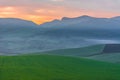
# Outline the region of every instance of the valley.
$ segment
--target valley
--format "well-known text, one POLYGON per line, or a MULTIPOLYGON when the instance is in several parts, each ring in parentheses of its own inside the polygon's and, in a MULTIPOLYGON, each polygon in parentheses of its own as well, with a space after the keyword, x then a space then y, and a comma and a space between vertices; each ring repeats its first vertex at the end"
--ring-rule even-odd
POLYGON ((119 36, 120 34, 120 30, 119 26, 120 26, 119 20, 120 22, 120 17, 106 18, 99 18, 88 16, 82 16, 74 18, 69 18, 65 17, 60 20, 55 20, 39 25, 36 24, 31 21, 13 18, 0 18, 0 80, 120 80, 120 46, 120 40, 119 36), (2 22, 7 22, 5 23, 2 22))

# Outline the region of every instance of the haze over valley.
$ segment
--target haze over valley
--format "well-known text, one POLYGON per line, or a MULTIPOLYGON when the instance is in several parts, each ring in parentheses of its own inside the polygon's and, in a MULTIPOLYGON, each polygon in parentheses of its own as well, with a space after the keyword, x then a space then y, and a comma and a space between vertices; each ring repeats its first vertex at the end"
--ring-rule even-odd
POLYGON ((38 25, 30 21, 14 18, 1 18, 0 21, 0 53, 3 54, 14 54, 38 52, 52 50, 60 49, 73 48, 77 48, 91 45, 100 44, 115 44, 120 43, 120 37, 119 39, 120 31, 119 33, 120 27, 120 18, 119 16, 110 18, 98 18, 85 15, 82 16, 73 18, 70 18, 64 17, 60 20, 54 20, 50 22, 42 23, 44 24, 38 25))

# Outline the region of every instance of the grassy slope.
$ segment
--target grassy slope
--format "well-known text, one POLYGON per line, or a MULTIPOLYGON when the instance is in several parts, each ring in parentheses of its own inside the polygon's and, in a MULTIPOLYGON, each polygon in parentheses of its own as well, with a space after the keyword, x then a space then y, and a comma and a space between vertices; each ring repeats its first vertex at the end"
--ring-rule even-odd
POLYGON ((25 56, 0 56, 0 80, 120 80, 120 65, 108 63, 94 61, 92 60, 83 59, 79 58, 67 57, 60 56, 46 55, 31 55, 27 56, 27 55, 25 56))
POLYGON ((120 63, 120 53, 111 53, 109 54, 105 53, 107 54, 96 55, 87 57, 87 58, 96 60, 109 62, 116 63, 120 63))
POLYGON ((61 55, 72 56, 76 56, 83 57, 95 60, 102 61, 110 62, 115 63, 120 63, 120 53, 112 53, 108 54, 104 53, 105 54, 98 54, 104 51, 103 50, 105 46, 106 45, 96 45, 94 46, 93 46, 81 48, 66 49, 57 50, 45 52, 41 54, 48 54, 61 55))
POLYGON ((87 56, 98 54, 103 51, 105 45, 97 45, 88 47, 80 48, 66 49, 57 50, 45 52, 43 53, 46 54, 44 53, 49 54, 61 55, 74 56, 86 57, 87 56))

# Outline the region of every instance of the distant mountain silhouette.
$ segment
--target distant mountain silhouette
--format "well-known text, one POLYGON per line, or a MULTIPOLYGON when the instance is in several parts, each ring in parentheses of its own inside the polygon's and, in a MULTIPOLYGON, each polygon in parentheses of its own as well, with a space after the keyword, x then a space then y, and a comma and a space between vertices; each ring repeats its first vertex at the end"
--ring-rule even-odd
POLYGON ((76 29, 74 28, 79 29, 77 28, 82 29, 80 28, 85 29, 87 29, 85 28, 90 29, 120 29, 120 17, 118 16, 119 17, 107 18, 98 18, 85 15, 82 16, 74 18, 63 17, 61 20, 54 20, 50 22, 45 23, 39 26, 43 27, 56 28, 67 28, 65 27, 71 28, 73 28, 76 29))
POLYGON ((4 26, 5 27, 10 27, 8 26, 12 27, 16 26, 15 27, 21 26, 19 27, 26 27, 30 26, 28 27, 35 26, 37 25, 31 21, 19 19, 17 18, 0 18, 0 27, 4 26))
POLYGON ((87 19, 94 18, 96 17, 86 16, 88 15, 84 15, 79 17, 73 18, 64 17, 61 19, 62 21, 67 20, 74 20, 87 19))
POLYGON ((34 22, 26 20, 15 18, 0 18, 0 34, 5 35, 3 34, 10 35, 14 34, 14 35, 19 33, 20 34, 24 36, 23 34, 28 33, 32 32, 31 33, 36 29, 37 29, 37 26, 34 22))
POLYGON ((107 18, 98 18, 85 15, 82 16, 74 18, 70 18, 64 17, 60 20, 54 20, 50 22, 45 23, 41 25, 39 25, 40 27, 45 28, 46 31, 47 29, 46 34, 49 36, 66 36, 66 35, 70 37, 73 36, 80 36, 84 37, 82 36, 89 38, 87 37, 101 38, 105 38, 110 39, 116 37, 114 38, 118 38, 118 37, 120 34, 120 17, 118 16, 119 17, 107 18))

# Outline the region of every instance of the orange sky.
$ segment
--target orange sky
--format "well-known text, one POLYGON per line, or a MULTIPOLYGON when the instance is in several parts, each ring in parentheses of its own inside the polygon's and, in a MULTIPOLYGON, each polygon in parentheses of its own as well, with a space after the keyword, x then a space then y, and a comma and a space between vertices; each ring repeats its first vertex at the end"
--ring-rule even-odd
POLYGON ((74 11, 72 12, 66 9, 62 8, 53 10, 41 9, 34 10, 34 13, 31 14, 25 11, 24 10, 24 9, 17 7, 12 7, 8 6, 10 7, 0 7, 0 17, 3 18, 11 18, 9 17, 15 18, 19 18, 27 20, 30 20, 38 24, 39 24, 50 21, 56 19, 61 19, 63 17, 75 17, 84 15, 88 15, 96 17, 113 17, 114 15, 118 15, 118 13, 109 13, 105 12, 93 11, 87 11, 83 10, 79 11, 74 11))
POLYGON ((120 3, 120 2, 115 2, 115 0, 113 4, 113 0, 99 0, 100 1, 92 0, 84 0, 86 1, 80 0, 35 0, 37 1, 29 0, 20 1, 22 0, 15 0, 13 3, 13 0, 0 0, 0 17, 3 18, 19 18, 27 20, 30 20, 38 24, 39 24, 50 21, 56 19, 61 19, 63 17, 76 17, 84 15, 87 15, 95 17, 111 17, 120 15, 120 10, 119 12, 120 5, 117 3, 120 3), (98 3, 100 4, 95 4, 98 3), (109 3, 107 2, 109 1, 109 3))

